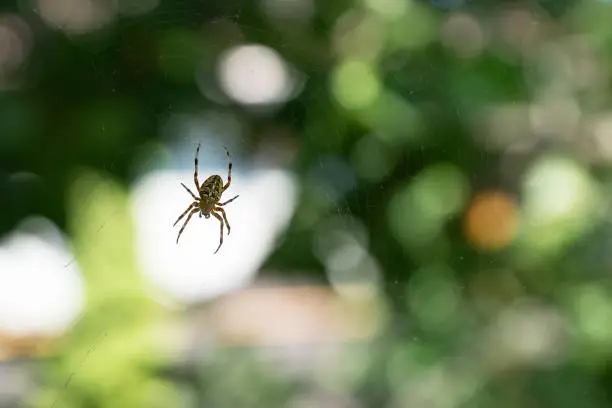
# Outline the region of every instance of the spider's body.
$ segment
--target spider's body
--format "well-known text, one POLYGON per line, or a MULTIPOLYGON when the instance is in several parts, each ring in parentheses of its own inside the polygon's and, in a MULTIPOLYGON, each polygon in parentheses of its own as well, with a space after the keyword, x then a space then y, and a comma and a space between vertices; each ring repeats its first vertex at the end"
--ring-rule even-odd
POLYGON ((184 213, 180 216, 174 224, 175 226, 185 215, 189 214, 177 237, 177 243, 184 229, 191 218, 197 212, 200 218, 202 215, 207 219, 212 215, 220 221, 220 242, 215 254, 219 250, 223 242, 223 237, 224 221, 227 228, 227 233, 229 234, 231 229, 224 209, 222 207, 236 199, 238 195, 223 203, 220 202, 222 195, 229 187, 231 183, 231 176, 232 164, 229 152, 226 149, 228 160, 228 177, 227 184, 224 185, 222 178, 218 175, 213 175, 207 178, 201 186, 198 181, 198 156, 200 145, 198 143, 194 163, 194 181, 199 197, 194 194, 189 188, 182 183, 181 184, 190 194, 194 200, 184 213))
POLYGON ((208 219, 210 217, 210 213, 214 211, 216 206, 220 200, 223 193, 224 185, 222 179, 219 175, 212 175, 204 181, 204 182, 200 187, 199 192, 200 200, 198 200, 199 217, 203 216, 208 219))
POLYGON ((200 188, 199 193, 201 198, 200 207, 203 212, 209 212, 214 209, 214 205, 220 201, 223 192, 224 184, 221 177, 218 175, 212 175, 204 181, 200 188))

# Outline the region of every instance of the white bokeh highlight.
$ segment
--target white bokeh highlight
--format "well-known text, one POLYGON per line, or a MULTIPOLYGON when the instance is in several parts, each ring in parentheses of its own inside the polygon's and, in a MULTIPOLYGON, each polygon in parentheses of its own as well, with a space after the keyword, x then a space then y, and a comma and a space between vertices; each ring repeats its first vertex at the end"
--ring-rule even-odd
POLYGON ((220 57, 218 68, 218 77, 220 85, 225 94, 236 102, 247 105, 270 105, 284 103, 293 96, 296 86, 295 81, 291 74, 289 67, 280 55, 274 50, 268 47, 260 45, 243 45, 226 50, 220 57))
POLYGON ((33 42, 33 34, 31 29, 27 22, 18 15, 0 15, 0 79, 22 67, 26 62, 30 55, 33 42))
POLYGON ((109 24, 116 18, 117 10, 117 2, 98 1, 92 0, 36 0, 36 11, 40 16, 49 26, 56 27, 72 34, 82 34, 100 29, 109 24))
POLYGON ((17 335, 52 335, 63 331, 68 328, 84 308, 85 298, 84 281, 76 265, 66 268, 72 258, 66 247, 60 231, 48 220, 36 217, 27 219, 0 244, 0 331, 17 335))
POLYGON ((314 237, 313 248, 315 255, 324 263, 328 279, 332 287, 337 293, 346 298, 360 299, 373 297, 379 294, 382 280, 381 269, 377 261, 369 252, 367 248, 369 241, 366 228, 357 220, 349 216, 328 219, 318 228, 314 237))
MULTIPOLYGON (((218 253, 214 255, 219 243, 219 221, 212 216, 208 219, 194 215, 185 229, 177 246, 176 237, 186 217, 173 227, 174 222, 194 199, 179 185, 184 183, 194 191, 192 171, 161 171, 149 174, 136 185, 133 194, 133 213, 136 224, 138 261, 144 273, 158 289, 184 302, 207 300, 244 287, 250 284, 267 256, 273 249, 278 236, 284 231, 293 214, 296 201, 296 183, 291 175, 285 171, 273 169, 269 170, 255 170, 248 175, 232 171, 232 184, 223 197, 224 201, 239 193, 239 198, 225 207, 232 234, 225 236, 223 245, 218 253)), ((212 174, 219 174, 226 180, 227 168, 204 168, 200 161, 200 183, 212 174)))

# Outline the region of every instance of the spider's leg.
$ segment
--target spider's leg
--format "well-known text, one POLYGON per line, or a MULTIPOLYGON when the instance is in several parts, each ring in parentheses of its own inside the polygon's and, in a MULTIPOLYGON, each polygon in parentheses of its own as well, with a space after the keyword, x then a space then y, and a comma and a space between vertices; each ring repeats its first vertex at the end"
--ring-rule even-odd
POLYGON ((178 234, 176 242, 178 244, 179 239, 182 233, 192 216, 199 211, 197 208, 194 208, 190 213, 185 222, 181 228, 178 234))
POLYGON ((197 206, 197 204, 198 203, 194 202, 187 208, 184 213, 182 213, 173 225, 174 227, 194 206, 197 206))
POLYGON ((186 186, 184 185, 186 184, 181 183, 181 184, 190 194, 196 201, 200 199, 186 186))
POLYGON ((227 233, 229 236, 231 228, 229 223, 224 209, 219 207, 218 207, 214 209, 222 214, 224 220, 227 227, 227 233))
POLYGON ((223 231, 224 223, 222 218, 215 212, 211 212, 211 214, 217 218, 219 220, 220 224, 220 242, 218 247, 214 253, 215 254, 216 254, 222 245, 223 241, 223 231))
POLYGON ((226 148, 225 148, 228 160, 228 177, 227 182, 223 188, 222 192, 228 189, 231 183, 231 179, 232 163, 230 154, 228 149, 226 148))
POLYGON ((219 206, 223 206, 230 203, 235 200, 235 199, 239 197, 239 195, 236 195, 236 196, 225 202, 221 203, 218 203, 215 205, 219 206))
POLYGON ((196 186, 197 191, 199 192, 200 190, 200 186, 198 180, 198 156, 200 147, 200 143, 198 143, 196 151, 196 153, 194 161, 194 182, 196 186))

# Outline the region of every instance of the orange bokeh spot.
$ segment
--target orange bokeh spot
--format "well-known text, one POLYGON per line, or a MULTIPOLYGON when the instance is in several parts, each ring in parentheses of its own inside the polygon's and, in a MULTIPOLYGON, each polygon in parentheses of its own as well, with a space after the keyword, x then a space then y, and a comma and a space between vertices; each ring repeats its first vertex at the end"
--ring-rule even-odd
POLYGON ((464 219, 464 231, 468 239, 473 246, 480 250, 495 251, 505 248, 514 238, 517 232, 518 220, 518 212, 517 207, 509 195, 502 191, 486 191, 478 194, 472 201, 464 219))

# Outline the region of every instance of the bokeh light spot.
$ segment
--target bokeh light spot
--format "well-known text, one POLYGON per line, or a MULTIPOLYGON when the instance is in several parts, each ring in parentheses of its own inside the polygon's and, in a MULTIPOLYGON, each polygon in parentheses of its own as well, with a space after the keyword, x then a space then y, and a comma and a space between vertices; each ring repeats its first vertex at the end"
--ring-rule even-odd
POLYGON ((37 10, 41 17, 50 25, 56 27, 73 34, 83 34, 100 29, 110 23, 115 19, 118 7, 117 2, 111 1, 79 0, 37 0, 38 5, 37 10))
POLYGON ((424 5, 420 2, 410 1, 409 6, 406 13, 397 18, 392 20, 388 20, 387 33, 388 45, 390 49, 399 50, 407 50, 411 51, 421 49, 435 40, 438 33, 438 23, 433 11, 429 7, 424 5))
POLYGON ((552 256, 584 234, 594 225, 599 216, 603 215, 602 211, 603 207, 597 184, 583 167, 571 159, 559 156, 546 155, 542 157, 532 165, 524 177, 523 194, 523 208, 521 220, 521 233, 519 242, 519 247, 524 255, 534 260, 543 256, 552 256))
POLYGON ((610 294, 606 292, 604 288, 593 286, 586 286, 577 291, 574 301, 574 312, 577 318, 577 326, 584 340, 592 344, 608 347, 612 346, 612 325, 609 324, 612 320, 612 302, 610 299, 610 294))
POLYGON ((493 251, 501 249, 505 247, 512 241, 516 234, 518 225, 518 212, 516 206, 511 198, 504 191, 486 191, 478 194, 472 201, 465 217, 464 224, 465 233, 468 239, 474 247, 482 250, 493 251))
POLYGON ((355 10, 351 10, 338 20, 334 29, 333 38, 335 51, 340 59, 344 58, 353 60, 374 61, 379 55, 384 47, 385 28, 384 21, 371 14, 366 14, 355 10))
POLYGON ((608 113, 592 119, 593 134, 592 136, 595 143, 594 150, 597 150, 594 153, 603 158, 608 162, 612 160, 612 114, 608 113))
POLYGON ((490 365, 498 369, 502 369, 524 365, 539 365, 544 366, 557 363, 564 359, 567 343, 567 332, 566 321, 560 313, 555 309, 531 299, 518 299, 515 303, 501 311, 489 328, 489 333, 483 345, 490 365))
POLYGON ((452 271, 447 266, 435 265, 420 270, 412 277, 408 286, 407 294, 406 298, 412 311, 415 313, 421 324, 425 329, 436 331, 448 329, 452 321, 455 320, 460 300, 460 296, 459 287, 452 276, 452 271))
POLYGON ((23 222, 14 233, 8 236, 0 246, 0 331, 21 335, 57 334, 68 328, 83 309, 85 301, 84 283, 76 264, 69 271, 65 267, 70 261, 70 255, 60 232, 54 224, 44 218, 32 217, 23 222))
POLYGON ((30 54, 33 41, 33 35, 30 26, 22 19, 15 15, 0 15, 0 89, 8 85, 11 75, 13 74, 25 64, 30 54))
POLYGON ((410 5, 411 1, 401 0, 365 0, 365 2, 370 9, 376 12, 385 18, 394 19, 398 18, 404 15, 408 9, 410 5))
POLYGON ((436 217, 448 217, 458 212, 464 204, 468 193, 468 180, 460 169, 454 165, 445 163, 441 163, 432 166, 424 170, 416 179, 413 185, 414 191, 414 196, 421 208, 426 209, 436 217))
POLYGON ((419 137, 422 121, 421 113, 405 99, 394 93, 384 90, 374 102, 365 109, 359 112, 359 120, 371 128, 376 136, 387 143, 397 146, 411 143, 414 145, 416 141, 422 141, 419 137))
POLYGON ((244 45, 227 50, 219 59, 218 74, 221 87, 228 96, 237 102, 249 105, 266 105, 286 102, 293 94, 295 85, 287 65, 280 55, 271 48, 260 45, 244 45))
POLYGON ((398 240, 407 247, 418 247, 429 243, 436 238, 447 220, 461 210, 467 199, 469 191, 469 184, 467 179, 460 169, 453 165, 444 163, 440 163, 431 166, 423 171, 407 186, 399 190, 392 198, 389 206, 388 219, 391 230, 398 240))
POLYGON ((322 222, 315 235, 313 245, 314 253, 325 265, 328 278, 333 289, 344 297, 356 299, 371 298, 379 294, 379 290, 382 280, 382 276, 378 262, 368 253, 368 238, 366 228, 357 219, 342 217, 336 217, 322 222))
POLYGON ((464 13, 452 13, 449 17, 443 24, 441 28, 441 42, 454 52, 458 56, 464 58, 471 58, 480 54, 483 50, 486 40, 483 30, 479 22, 471 15, 464 13))
POLYGON ((583 211, 589 202, 591 186, 588 176, 580 166, 568 160, 557 158, 547 158, 536 163, 527 174, 525 181, 525 196, 526 200, 525 209, 527 215, 534 220, 538 220, 543 223, 557 220, 573 214, 578 211, 583 211))
POLYGON ((338 66, 333 74, 332 87, 334 95, 340 104, 349 109, 359 109, 364 108, 372 104, 380 94, 381 90, 381 85, 373 67, 366 62, 354 60, 348 60, 338 66))

